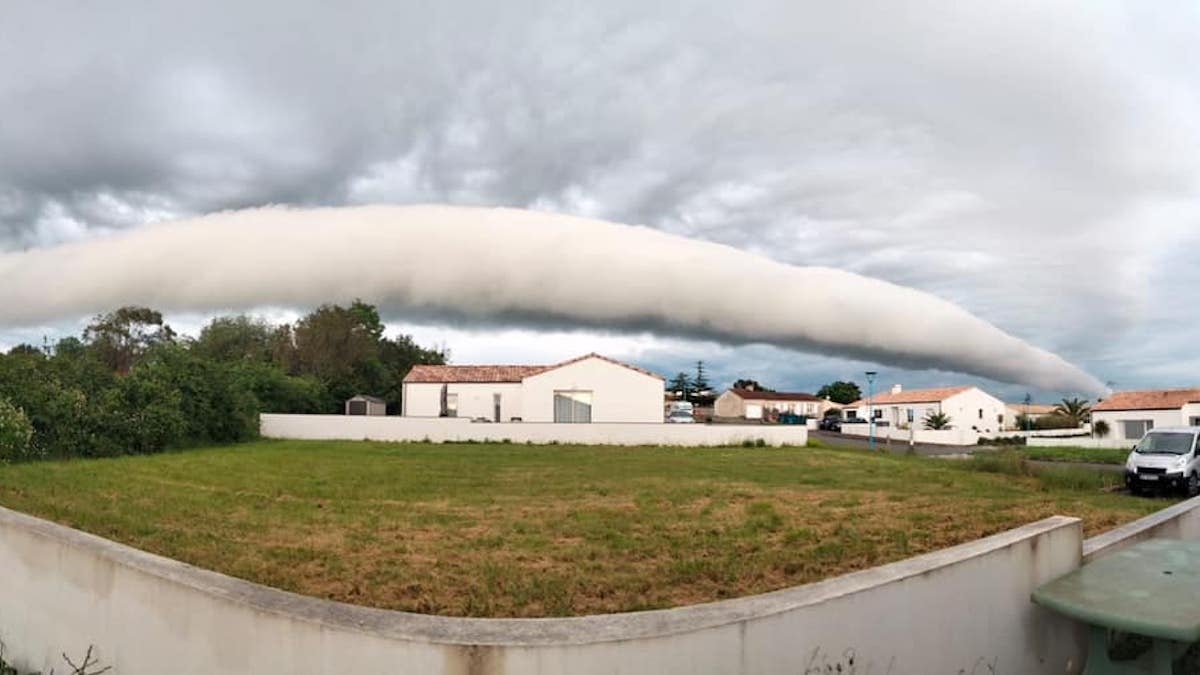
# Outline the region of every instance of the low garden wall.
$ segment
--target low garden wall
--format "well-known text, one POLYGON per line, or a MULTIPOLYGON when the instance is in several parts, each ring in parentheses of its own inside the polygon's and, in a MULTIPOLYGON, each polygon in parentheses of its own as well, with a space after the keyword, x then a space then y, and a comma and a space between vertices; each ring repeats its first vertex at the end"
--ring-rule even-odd
POLYGON ((325 440, 429 441, 434 442, 456 441, 532 443, 539 444, 553 443, 591 445, 654 445, 719 446, 761 441, 770 446, 792 445, 804 446, 808 439, 808 429, 802 425, 761 425, 618 423, 572 424, 538 423, 475 423, 467 419, 376 416, 262 414, 260 420, 260 433, 266 438, 325 440))
POLYGON ((672 674, 863 673, 1078 673, 1083 647, 1079 630, 1072 624, 1030 603, 1034 588, 1080 565, 1081 525, 1077 518, 1053 517, 977 541, 841 577, 763 595, 668 610, 557 619, 459 619, 371 609, 295 595, 196 568, 22 514, 0 508, 0 568, 5 601, 0 607, 0 640, 6 642, 8 659, 20 669, 43 670, 62 666, 60 654, 96 646, 95 655, 117 675, 153 674, 382 672, 445 675, 489 675, 637 673, 672 674))
POLYGON ((1032 447, 1072 447, 1095 448, 1126 449, 1131 449, 1137 442, 1123 439, 1082 437, 1065 437, 1061 438, 1032 436, 1027 439, 1026 444, 1032 447))
MULTIPOLYGON (((980 437, 978 433, 968 429, 931 430, 918 428, 914 429, 903 429, 896 427, 877 425, 875 429, 875 438, 885 441, 890 439, 893 444, 900 443, 907 444, 911 439, 914 443, 963 446, 975 445, 980 437)), ((865 437, 870 437, 869 424, 842 424, 841 429, 842 434, 865 437)))

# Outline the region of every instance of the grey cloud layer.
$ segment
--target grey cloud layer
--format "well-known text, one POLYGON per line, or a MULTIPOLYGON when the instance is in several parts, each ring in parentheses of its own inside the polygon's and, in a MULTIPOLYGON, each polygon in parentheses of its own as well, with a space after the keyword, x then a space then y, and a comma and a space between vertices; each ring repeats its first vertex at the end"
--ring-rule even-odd
POLYGON ((178 311, 282 305, 300 307, 361 296, 379 304, 385 313, 423 312, 538 325, 557 322, 633 330, 644 329, 738 343, 762 342, 910 367, 954 370, 1043 388, 1103 393, 1103 384, 1057 356, 1016 339, 950 303, 921 292, 837 270, 780 264, 727 246, 691 240, 649 229, 528 211, 458 207, 375 207, 312 210, 264 209, 228 213, 146 227, 111 237, 0 256, 0 324, 22 325, 134 303, 178 311), (705 293, 687 291, 697 269, 705 270, 705 293), (770 289, 801 291, 769 298, 770 289))
POLYGON ((1152 343, 1159 354, 1189 333, 1182 327, 1144 329, 1159 299, 1189 292, 1178 276, 1156 274, 1183 236, 1197 227, 1200 126, 1200 10, 1189 2, 971 3, 610 3, 350 2, 83 3, 51 1, 0 6, 0 251, 73 240, 159 220, 271 203, 302 205, 438 202, 535 208, 640 224, 760 252, 782 262, 838 267, 935 292, 1024 337, 1096 364, 1152 343))

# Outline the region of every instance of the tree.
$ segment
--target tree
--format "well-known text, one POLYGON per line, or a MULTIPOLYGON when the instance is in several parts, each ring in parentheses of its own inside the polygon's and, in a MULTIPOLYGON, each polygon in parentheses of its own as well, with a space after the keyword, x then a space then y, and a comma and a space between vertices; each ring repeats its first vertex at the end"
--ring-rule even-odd
POLYGON ((693 381, 693 389, 698 393, 706 392, 710 390, 710 386, 706 378, 705 370, 703 361, 697 361, 696 366, 696 375, 693 381))
POLYGON ((928 430, 945 430, 953 428, 951 424, 952 420, 948 414, 941 412, 930 411, 922 420, 924 428, 928 430))
POLYGON ((738 379, 733 383, 732 388, 739 389, 766 392, 771 392, 775 390, 765 387, 755 380, 751 379, 738 379))
POLYGON ((18 461, 30 458, 34 447, 32 443, 33 431, 32 424, 23 410, 15 406, 5 398, 0 398, 0 463, 8 461, 18 461))
POLYGON ((1087 399, 1072 398, 1070 399, 1064 398, 1060 403, 1056 405, 1053 414, 1060 416, 1070 421, 1073 428, 1077 428, 1089 421, 1091 408, 1087 399))
POLYGON ((858 385, 853 382, 845 381, 837 381, 821 386, 816 395, 820 398, 827 398, 833 402, 844 405, 858 401, 862 399, 862 392, 858 385))
POLYGON ((1103 420, 1098 420, 1093 425, 1093 433, 1100 438, 1105 438, 1110 432, 1110 428, 1109 423, 1103 420))
POLYGON ((670 392, 682 398, 687 398, 692 390, 691 380, 686 372, 679 372, 671 381, 668 386, 670 392))
POLYGON ((97 315, 84 331, 84 341, 112 371, 122 375, 128 374, 140 357, 156 344, 172 341, 175 335, 174 331, 164 323, 161 313, 147 307, 127 306, 104 315, 97 315))
POLYGON ((262 319, 242 315, 213 318, 201 331, 192 348, 197 355, 206 359, 229 362, 245 361, 256 362, 270 361, 272 357, 272 340, 274 329, 262 319))

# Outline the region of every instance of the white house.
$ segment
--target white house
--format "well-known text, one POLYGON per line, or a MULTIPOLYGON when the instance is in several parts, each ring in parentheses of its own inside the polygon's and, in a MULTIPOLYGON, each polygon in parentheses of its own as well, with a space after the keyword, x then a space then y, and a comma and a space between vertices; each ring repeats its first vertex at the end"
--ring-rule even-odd
POLYGON ((722 393, 714 402, 714 412, 717 417, 729 418, 762 419, 765 413, 773 410, 777 413, 791 413, 813 417, 819 416, 832 405, 827 401, 811 394, 786 392, 768 392, 751 389, 738 389, 734 388, 722 393))
MULTIPOLYGON (((983 434, 996 433, 1006 427, 1006 403, 974 386, 967 386, 906 391, 899 385, 895 385, 890 392, 876 394, 871 401, 872 412, 878 424, 885 423, 893 427, 904 428, 913 423, 920 425, 922 419, 932 412, 949 415, 951 427, 959 429, 971 429, 983 434)), ((869 403, 864 399, 845 406, 845 417, 867 419, 869 403)))
POLYGON ((402 386, 402 415, 410 417, 462 417, 492 421, 557 422, 626 422, 663 423, 664 379, 651 372, 595 354, 589 354, 554 365, 477 365, 415 366, 404 379, 402 386))
POLYGON ((1200 389, 1180 389, 1118 392, 1093 407, 1091 416, 1093 428, 1102 420, 1110 427, 1110 438, 1138 441, 1149 429, 1174 426, 1200 426, 1200 389))

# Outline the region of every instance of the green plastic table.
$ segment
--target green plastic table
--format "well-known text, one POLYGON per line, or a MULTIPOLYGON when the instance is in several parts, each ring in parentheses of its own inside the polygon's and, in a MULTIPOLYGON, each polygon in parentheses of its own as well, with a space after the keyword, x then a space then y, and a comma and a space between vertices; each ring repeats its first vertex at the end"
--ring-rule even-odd
POLYGON ((1200 542, 1165 539, 1156 539, 1144 542, 1102 558, 1037 589, 1031 597, 1035 603, 1088 624, 1089 632, 1086 675, 1141 673, 1170 675, 1173 661, 1193 643, 1200 641, 1200 542), (1136 662, 1114 663, 1108 655, 1108 634, 1110 629, 1146 636, 1152 640, 1151 649, 1136 662))

